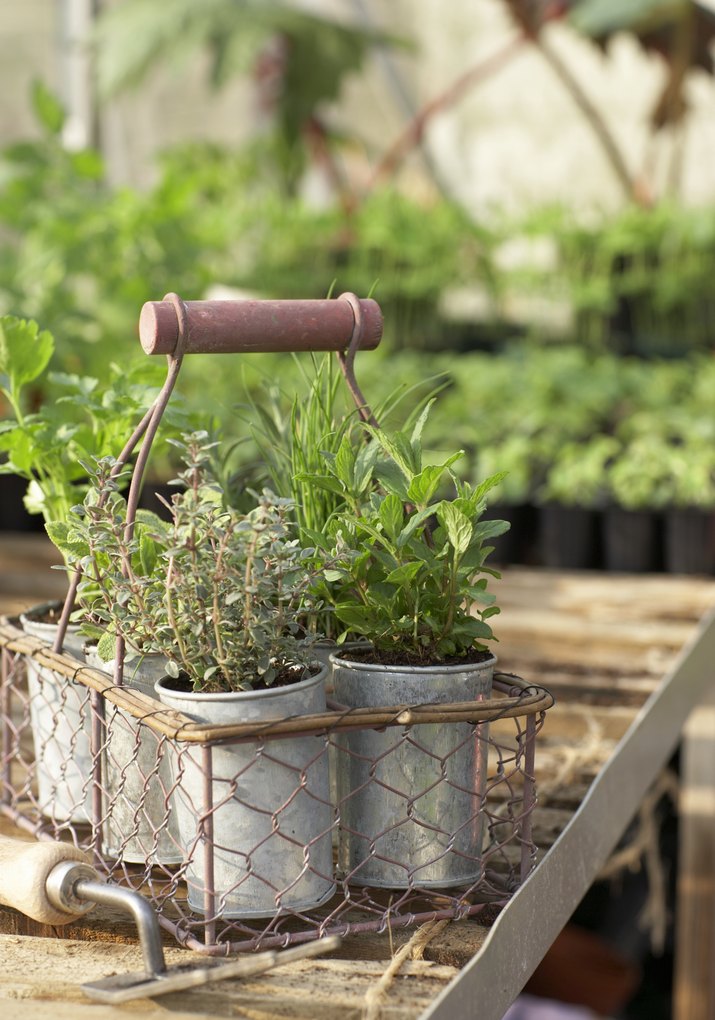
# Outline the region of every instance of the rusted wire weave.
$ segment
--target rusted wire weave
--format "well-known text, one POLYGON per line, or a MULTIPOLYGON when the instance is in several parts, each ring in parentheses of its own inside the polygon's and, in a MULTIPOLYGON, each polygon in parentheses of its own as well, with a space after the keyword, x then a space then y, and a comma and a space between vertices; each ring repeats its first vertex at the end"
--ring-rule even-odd
POLYGON ((535 766, 536 741, 553 698, 546 690, 507 673, 494 676, 495 696, 476 702, 342 709, 258 725, 211 726, 197 723, 130 686, 117 686, 111 677, 21 631, 10 618, 0 619, 2 686, 0 690, 0 811, 38 839, 64 840, 94 852, 96 866, 111 881, 140 891, 150 899, 162 925, 182 945, 212 955, 297 944, 330 933, 343 935, 417 926, 429 921, 475 916, 504 904, 532 869, 537 853, 531 830, 536 799, 535 766), (315 777, 322 768, 333 770, 336 762, 362 770, 362 782, 395 807, 390 822, 355 832, 349 809, 354 793, 316 786, 315 777), (423 805, 440 788, 446 803, 461 798, 472 806, 454 829, 442 816, 426 817, 423 805), (352 742, 352 734, 369 729, 387 734, 387 749, 375 761, 364 762, 352 742), (424 876, 445 861, 456 861, 466 877, 458 886, 438 887, 424 876), (412 853, 400 856, 388 840, 404 830, 428 846, 429 867, 412 853), (453 765, 467 745, 473 745, 485 770, 480 785, 453 765), (361 881, 366 869, 384 865, 399 877, 395 888, 377 888, 361 881), (302 832, 292 819, 292 807, 306 800, 312 817, 325 819, 315 832, 302 832), (255 888, 269 905, 264 917, 242 916, 242 893, 255 888), (418 783, 407 780, 396 763, 405 748, 425 764, 418 783), (432 726, 453 735, 448 752, 437 758, 423 736, 432 726), (273 802, 265 800, 264 768, 277 769, 279 790, 273 802), (301 906, 302 886, 325 891, 318 905, 301 906), (292 861, 290 873, 278 877, 269 869, 282 854, 292 861), (309 748, 298 761, 290 749, 296 738, 309 748), (223 813, 238 808, 242 822, 229 824, 223 813), (236 878, 224 879, 226 865, 239 868, 236 878), (62 682, 49 682, 45 670, 54 670, 62 682), (343 846, 350 839, 358 846, 348 855, 343 846), (222 755, 233 763, 222 773, 222 755))

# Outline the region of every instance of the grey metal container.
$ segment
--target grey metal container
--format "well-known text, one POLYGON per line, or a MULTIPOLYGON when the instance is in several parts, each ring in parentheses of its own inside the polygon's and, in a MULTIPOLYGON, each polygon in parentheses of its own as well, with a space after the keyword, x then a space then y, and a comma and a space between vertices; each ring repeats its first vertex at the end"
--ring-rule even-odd
MULTIPOLYGON (((452 723, 353 731, 337 737, 337 785, 339 818, 338 869, 351 883, 388 888, 444 888, 471 884, 480 878, 483 827, 481 809, 485 791, 488 726, 483 723, 476 729, 470 723, 452 723)), ((431 667, 400 667, 345 660, 333 655, 334 699, 350 708, 470 701, 489 697, 496 660, 493 656, 479 664, 431 667)))
MULTIPOLYGON (((333 655, 339 652, 345 656, 349 656, 352 652, 372 648, 371 644, 364 640, 347 641, 340 645, 336 641, 329 639, 321 639, 312 646, 312 652, 320 663, 326 667, 326 691, 333 697, 333 655)), ((329 749, 330 798, 333 805, 337 803, 337 774, 336 749, 335 744, 331 742, 329 749)), ((334 848, 338 845, 338 830, 335 826, 332 833, 332 840, 334 848)))
MULTIPOLYGON (((225 918, 270 917, 281 909, 304 910, 320 906, 334 893, 332 846, 333 809, 329 797, 328 756, 324 737, 300 736, 266 741, 255 740, 217 745, 210 749, 212 787, 207 791, 207 750, 204 746, 177 742, 172 759, 176 772, 173 805, 177 814, 180 837, 188 856, 187 876, 189 907, 198 913, 205 913, 211 882, 216 898, 214 911, 225 918), (200 819, 209 812, 213 827, 213 852, 206 861, 206 841, 200 819), (209 792, 212 804, 205 803, 209 792)), ((165 678, 154 687, 162 703, 198 721, 214 725, 261 722, 325 711, 325 666, 311 677, 293 685, 262 690, 224 693, 185 693, 170 689, 165 678)))
MULTIPOLYGON (((170 865, 182 862, 184 855, 178 835, 178 825, 168 803, 173 781, 168 742, 130 714, 109 703, 105 707, 106 734, 102 751, 103 854, 129 863, 146 863, 152 865, 170 865)), ((154 699, 156 682, 165 674, 165 657, 161 655, 141 655, 128 650, 124 664, 124 684, 154 699)), ((89 665, 113 675, 114 661, 102 662, 94 645, 86 645, 85 654, 89 665)))
MULTIPOLYGON (((30 718, 34 747, 38 805, 42 814, 57 823, 76 822, 87 824, 91 821, 91 802, 92 774, 90 693, 87 687, 37 663, 29 655, 26 659, 30 718)), ((49 611, 59 609, 55 603, 37 605, 19 617, 24 632, 52 644, 57 635, 57 624, 46 622, 43 618, 49 611)), ((69 626, 62 651, 84 662, 83 645, 85 639, 79 635, 77 626, 69 626)))

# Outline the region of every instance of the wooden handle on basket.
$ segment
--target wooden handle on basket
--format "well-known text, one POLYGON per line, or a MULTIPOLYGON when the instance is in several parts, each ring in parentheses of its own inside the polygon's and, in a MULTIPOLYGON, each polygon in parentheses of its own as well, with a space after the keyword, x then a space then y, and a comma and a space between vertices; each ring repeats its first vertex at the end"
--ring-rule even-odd
POLYGON ((47 895, 48 881, 55 867, 66 862, 76 862, 87 867, 90 863, 89 856, 71 845, 54 842, 25 841, 0 835, 0 904, 17 910, 36 921, 52 925, 62 925, 74 920, 88 909, 89 905, 79 907, 73 912, 67 909, 62 910, 55 906, 47 895))
MULTIPOLYGON (((187 334, 184 339, 184 353, 286 352, 291 351, 344 351, 350 343, 355 325, 355 312, 348 301, 337 299, 315 300, 222 300, 185 302, 187 334)), ((140 313, 139 336, 143 349, 148 355, 174 354, 179 338, 179 321, 175 304, 169 300, 146 302, 140 313)), ((382 338, 383 320, 379 305, 373 299, 361 299, 359 303, 363 321, 360 349, 375 349, 382 338)))

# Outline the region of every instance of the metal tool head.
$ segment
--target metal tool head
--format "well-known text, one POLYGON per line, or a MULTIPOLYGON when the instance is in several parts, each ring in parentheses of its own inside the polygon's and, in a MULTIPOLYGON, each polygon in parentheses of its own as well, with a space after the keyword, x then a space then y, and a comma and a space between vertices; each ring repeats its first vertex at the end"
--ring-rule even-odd
POLYGON ((139 998, 155 997, 221 980, 242 978, 261 973, 283 964, 333 951, 340 945, 340 938, 326 937, 286 950, 265 952, 228 961, 218 960, 184 963, 170 967, 166 966, 157 919, 152 907, 140 894, 96 879, 94 870, 74 863, 70 870, 62 866, 54 880, 47 883, 56 897, 60 888, 64 900, 78 905, 99 903, 121 908, 130 913, 136 922, 145 966, 145 971, 109 976, 80 986, 87 996, 98 1001, 116 1005, 139 998))
POLYGON ((334 951, 340 946, 340 938, 330 936, 293 948, 281 951, 269 951, 236 960, 181 964, 167 968, 162 973, 154 975, 138 972, 114 975, 81 985, 82 991, 90 998, 108 1004, 116 1005, 140 998, 153 997, 184 990, 221 980, 246 978, 288 963, 334 951))

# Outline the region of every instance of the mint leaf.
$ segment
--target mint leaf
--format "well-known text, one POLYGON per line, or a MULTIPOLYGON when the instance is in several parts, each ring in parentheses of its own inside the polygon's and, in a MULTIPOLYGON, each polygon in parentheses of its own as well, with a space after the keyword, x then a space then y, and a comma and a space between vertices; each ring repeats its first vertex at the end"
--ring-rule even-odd
POLYGON ((443 471, 443 467, 436 465, 428 465, 417 475, 411 481, 407 491, 408 500, 421 509, 427 506, 437 490, 443 471))
POLYGON ((403 505, 401 499, 395 494, 391 493, 386 496, 382 502, 379 509, 379 518, 384 530, 390 539, 394 541, 401 531, 404 517, 403 505))
POLYGON ((436 508, 438 519, 444 528, 449 542, 454 549, 457 557, 461 557, 466 552, 470 545, 473 533, 472 525, 468 518, 456 507, 452 503, 443 502, 436 508))
POLYGON ((54 339, 48 331, 40 331, 37 323, 32 320, 24 320, 10 315, 0 316, 0 372, 8 377, 11 395, 16 401, 22 387, 40 376, 47 366, 54 351, 54 339))

